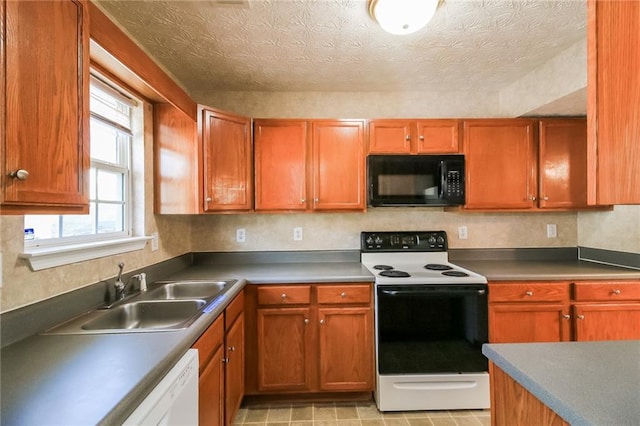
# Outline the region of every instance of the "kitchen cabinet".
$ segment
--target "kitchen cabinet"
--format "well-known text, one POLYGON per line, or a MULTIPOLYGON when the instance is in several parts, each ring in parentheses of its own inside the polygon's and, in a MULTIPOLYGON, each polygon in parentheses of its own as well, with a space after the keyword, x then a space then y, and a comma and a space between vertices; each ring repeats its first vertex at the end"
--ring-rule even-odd
POLYGON ((570 316, 569 293, 570 286, 569 282, 553 283, 526 282, 528 283, 489 283, 489 341, 493 343, 540 342, 557 342, 570 340, 570 316))
POLYGON ((573 313, 575 332, 575 340, 581 341, 594 340, 617 340, 640 339, 640 282, 583 282, 575 283, 573 313))
POLYGON ((198 349, 199 363, 199 399, 198 403, 199 411, 199 424, 205 426, 222 426, 224 422, 224 365, 223 361, 224 349, 224 315, 220 315, 214 322, 193 345, 193 348, 198 349))
POLYGON ((244 292, 240 292, 224 311, 192 346, 199 351, 200 374, 199 383, 199 425, 232 425, 244 394, 244 292))
POLYGON ((254 120, 255 143, 256 197, 256 211, 275 211, 280 210, 303 211, 363 211, 365 207, 364 138, 365 133, 364 120, 254 120))
POLYGON ((489 339, 491 343, 548 342, 564 341, 640 339, 640 282, 632 281, 587 281, 583 282, 489 283, 489 339))
POLYGON ((463 142, 466 165, 466 209, 531 209, 535 206, 536 186, 536 150, 534 121, 526 119, 497 119, 495 120, 470 120, 464 122, 463 142))
POLYGON ((588 8, 587 33, 588 58, 587 71, 588 78, 587 97, 588 139, 588 203, 598 205, 625 204, 640 204, 640 129, 640 77, 637 71, 640 67, 640 36, 638 32, 640 25, 640 2, 620 0, 616 1, 600 1, 590 0, 586 3, 588 8))
POLYGON ((4 214, 26 214, 89 213, 89 25, 88 4, 83 0, 63 0, 59 1, 4 1, 0 3, 1 38, 0 55, 0 125, 2 136, 0 150, 4 153, 1 166, 0 211, 4 214))
POLYGON ((464 123, 464 148, 466 163, 466 209, 493 210, 539 210, 554 209, 571 210, 588 208, 586 197, 587 168, 586 153, 586 121, 582 119, 500 119, 496 120, 469 120, 464 123))
POLYGON ((202 142, 202 163, 203 207, 204 212, 226 212, 249 211, 253 208, 253 148, 250 127, 250 118, 243 117, 221 112, 207 107, 199 106, 199 115, 201 122, 198 124, 202 142))
POLYGON ((460 121, 451 119, 410 120, 402 119, 376 119, 369 122, 369 146, 368 153, 373 154, 420 154, 443 153, 459 153, 459 135, 460 121))
POLYGON ((248 329, 247 345, 254 345, 255 353, 252 360, 247 363, 247 394, 258 394, 336 392, 371 392, 374 384, 372 288, 370 284, 337 283, 333 284, 303 284, 250 286, 247 306, 255 306, 255 324, 248 329))
POLYGON ((154 208, 156 214, 197 214, 200 208, 198 193, 198 170, 197 163, 198 153, 197 122, 171 104, 155 104, 154 109, 154 183, 154 208))

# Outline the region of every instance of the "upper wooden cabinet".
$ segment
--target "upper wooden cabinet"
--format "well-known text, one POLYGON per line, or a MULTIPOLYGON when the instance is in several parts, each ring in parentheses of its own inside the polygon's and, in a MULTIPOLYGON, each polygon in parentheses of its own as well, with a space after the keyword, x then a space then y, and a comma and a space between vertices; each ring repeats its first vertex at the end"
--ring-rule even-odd
POLYGON ((256 211, 293 210, 309 211, 326 210, 330 211, 365 210, 364 145, 364 120, 254 120, 255 148, 256 194, 256 211))
POLYGON ((538 160, 539 184, 538 205, 542 208, 587 208, 587 157, 586 148, 587 128, 585 119, 546 119, 539 122, 539 156, 538 160))
POLYGON ((154 149, 155 165, 154 169, 155 179, 154 187, 155 193, 155 214, 195 214, 199 212, 198 181, 198 148, 197 123, 180 110, 169 104, 155 104, 154 109, 154 149))
POLYGON ((466 156, 466 209, 505 209, 509 210, 560 209, 573 209, 588 208, 586 196, 587 175, 586 146, 586 119, 543 119, 539 120, 517 119, 495 120, 471 120, 464 123, 464 148, 466 156))
POLYGON ((601 1, 589 0, 588 5, 588 137, 589 185, 588 198, 589 204, 605 205, 614 204, 640 204, 640 76, 638 72, 640 65, 640 1, 601 1))
POLYGON ((1 150, 4 154, 1 166, 0 210, 3 214, 44 213, 88 213, 89 175, 89 19, 86 1, 61 0, 57 1, 0 1, 0 28, 2 35, 0 46, 0 108, 1 150))
POLYGON ((466 163, 466 208, 473 209, 530 209, 534 207, 537 193, 536 164, 537 147, 535 141, 535 129, 533 120, 523 119, 497 119, 493 120, 472 120, 464 122, 464 151, 466 163))
POLYGON ((440 153, 459 153, 459 135, 460 121, 449 119, 415 120, 393 119, 377 119, 369 121, 369 145, 368 152, 378 154, 417 154, 440 153))
POLYGON ((204 212, 217 212, 248 211, 252 209, 253 205, 252 141, 250 127, 250 119, 221 112, 205 107, 199 107, 199 112, 201 123, 199 123, 202 142, 203 206, 204 212))

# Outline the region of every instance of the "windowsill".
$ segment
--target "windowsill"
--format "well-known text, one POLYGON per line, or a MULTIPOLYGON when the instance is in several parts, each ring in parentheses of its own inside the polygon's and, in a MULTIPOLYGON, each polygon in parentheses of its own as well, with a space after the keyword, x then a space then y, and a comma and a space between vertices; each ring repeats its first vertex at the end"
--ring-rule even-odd
POLYGON ((132 237, 113 240, 85 243, 54 247, 42 247, 26 249, 19 256, 27 261, 32 271, 35 271, 108 256, 139 250, 143 249, 148 241, 153 237, 141 236, 143 237, 132 237))

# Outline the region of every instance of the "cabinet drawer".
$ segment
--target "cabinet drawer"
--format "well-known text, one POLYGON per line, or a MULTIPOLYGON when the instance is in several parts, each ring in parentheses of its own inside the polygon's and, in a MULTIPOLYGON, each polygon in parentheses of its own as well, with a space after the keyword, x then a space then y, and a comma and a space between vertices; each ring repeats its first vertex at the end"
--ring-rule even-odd
POLYGON ((258 305, 281 305, 304 304, 310 304, 311 286, 309 285, 291 285, 289 286, 263 286, 258 289, 258 305))
POLYGON ((244 289, 235 297, 233 301, 229 304, 225 310, 225 330, 229 329, 235 321, 238 316, 243 312, 244 308, 244 289))
POLYGON ((640 300, 640 282, 622 282, 610 281, 612 282, 582 283, 574 283, 574 299, 577 301, 612 301, 635 300, 640 300))
POLYGON ((569 300, 569 283, 513 283, 489 284, 489 302, 549 302, 554 301, 563 302, 569 300))
POLYGON ((317 287, 317 299, 319 304, 369 304, 371 300, 371 287, 368 285, 323 285, 317 287))
POLYGON ((224 324, 223 315, 220 315, 198 339, 192 346, 194 348, 198 350, 199 362, 199 370, 202 372, 207 363, 213 356, 217 348, 222 344, 224 337, 224 324))

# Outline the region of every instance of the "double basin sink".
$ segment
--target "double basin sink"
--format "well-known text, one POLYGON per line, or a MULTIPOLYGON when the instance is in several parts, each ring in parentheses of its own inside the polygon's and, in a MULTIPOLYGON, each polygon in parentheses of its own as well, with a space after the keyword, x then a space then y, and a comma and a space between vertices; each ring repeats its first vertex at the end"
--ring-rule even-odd
POLYGON ((182 281, 162 282, 158 287, 125 300, 108 309, 96 309, 48 330, 45 334, 90 334, 113 333, 150 332, 177 330, 187 328, 205 312, 215 307, 217 302, 238 280, 223 280, 221 281, 182 281))

